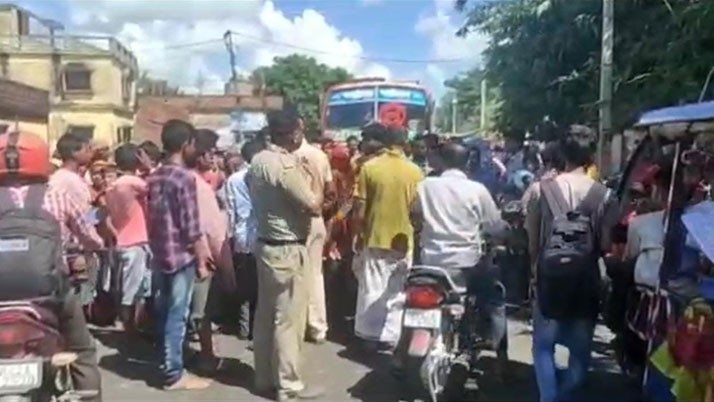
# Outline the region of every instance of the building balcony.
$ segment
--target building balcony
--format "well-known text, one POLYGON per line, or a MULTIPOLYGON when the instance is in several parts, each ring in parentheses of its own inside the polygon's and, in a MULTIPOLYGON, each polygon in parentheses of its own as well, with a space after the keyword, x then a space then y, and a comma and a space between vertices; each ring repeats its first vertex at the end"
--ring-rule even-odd
POLYGON ((28 35, 0 35, 0 53, 37 55, 51 54, 94 57, 98 56, 113 57, 126 67, 130 68, 133 72, 138 73, 138 63, 136 57, 114 37, 106 36, 72 35, 41 35, 32 34, 28 35))

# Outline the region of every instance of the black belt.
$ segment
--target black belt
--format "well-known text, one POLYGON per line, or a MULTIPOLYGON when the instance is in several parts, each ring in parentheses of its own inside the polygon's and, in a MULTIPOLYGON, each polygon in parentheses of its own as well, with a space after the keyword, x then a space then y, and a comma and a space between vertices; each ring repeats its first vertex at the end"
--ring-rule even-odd
POLYGON ((264 244, 271 246, 275 246, 298 245, 305 245, 307 241, 303 239, 299 240, 281 240, 269 239, 259 238, 258 241, 264 244))

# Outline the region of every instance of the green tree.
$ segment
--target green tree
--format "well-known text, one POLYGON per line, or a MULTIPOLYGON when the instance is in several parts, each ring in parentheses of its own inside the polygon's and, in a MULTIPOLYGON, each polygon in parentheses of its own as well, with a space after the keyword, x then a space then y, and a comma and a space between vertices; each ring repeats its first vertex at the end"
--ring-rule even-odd
POLYGON ((289 102, 296 106, 304 120, 309 133, 314 134, 319 130, 320 114, 320 99, 327 86, 351 79, 352 75, 342 68, 332 68, 317 62, 314 58, 295 54, 285 57, 276 57, 273 65, 256 69, 253 73, 253 80, 262 82, 267 92, 282 95, 289 102))
MULTIPOLYGON (((481 127, 481 82, 485 77, 485 71, 477 67, 456 76, 444 82, 448 92, 441 98, 437 112, 437 122, 442 131, 449 132, 453 131, 460 132, 475 130, 481 127), (456 130, 452 130, 452 115, 453 99, 455 95, 457 99, 457 125, 456 130)), ((498 88, 487 87, 487 98, 488 102, 486 106, 488 117, 493 112, 494 106, 498 104, 499 94, 498 88)), ((487 121, 486 130, 492 129, 490 121, 487 121)))
MULTIPOLYGON (((508 136, 522 136, 527 130, 538 134, 542 127, 563 127, 573 123, 597 124, 602 1, 598 0, 517 0, 493 2, 459 0, 456 5, 467 13, 467 22, 459 33, 465 36, 477 30, 489 36, 489 45, 484 55, 486 76, 491 84, 499 87, 501 102, 495 117, 497 128, 508 136)), ((613 118, 616 128, 623 128, 644 109, 696 101, 708 73, 714 64, 714 2, 683 0, 629 0, 615 2, 615 33, 613 118)))

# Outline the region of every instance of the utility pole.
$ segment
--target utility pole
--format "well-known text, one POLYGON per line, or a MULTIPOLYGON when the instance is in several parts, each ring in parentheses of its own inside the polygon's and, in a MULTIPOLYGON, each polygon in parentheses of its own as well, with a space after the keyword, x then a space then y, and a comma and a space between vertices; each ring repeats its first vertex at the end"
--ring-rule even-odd
POLYGON ((597 156, 599 169, 601 174, 605 174, 604 157, 604 151, 606 139, 612 129, 612 95, 613 90, 612 79, 614 37, 614 0, 603 0, 603 8, 602 15, 603 19, 601 57, 600 82, 599 121, 597 156))
POLYGON ((452 114, 451 119, 451 128, 452 134, 456 134, 456 125, 457 115, 458 101, 456 92, 455 91, 451 102, 452 106, 452 111, 451 109, 452 114))
POLYGON ((227 30, 224 34, 224 42, 227 50, 229 54, 230 65, 231 69, 231 82, 234 83, 237 81, 236 64, 235 51, 232 39, 233 36, 231 31, 227 30))
POLYGON ((487 81, 485 78, 481 80, 481 92, 480 115, 480 127, 482 131, 486 129, 486 120, 487 98, 487 81))

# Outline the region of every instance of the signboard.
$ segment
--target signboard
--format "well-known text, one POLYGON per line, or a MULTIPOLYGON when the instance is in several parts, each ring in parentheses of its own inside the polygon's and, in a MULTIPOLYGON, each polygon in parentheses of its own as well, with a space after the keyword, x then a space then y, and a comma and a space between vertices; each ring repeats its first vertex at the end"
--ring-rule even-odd
POLYGON ((427 104, 426 93, 422 90, 409 88, 389 87, 380 87, 378 90, 378 95, 377 97, 379 102, 392 102, 412 104, 420 106, 426 106, 427 104))
POLYGON ((260 130, 267 125, 267 118, 265 113, 261 111, 238 111, 231 114, 232 122, 232 129, 241 132, 255 132, 260 130))
POLYGON ((339 90, 331 93, 327 103, 330 105, 334 105, 364 102, 370 102, 375 100, 375 88, 357 88, 353 89, 339 90))
POLYGON ((391 127, 405 127, 406 123, 407 116, 407 112, 405 106, 401 104, 397 103, 389 103, 381 106, 379 110, 379 121, 386 126, 391 127))

